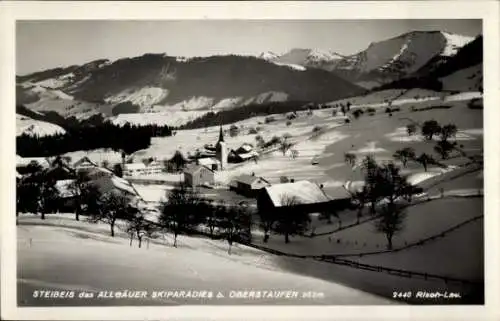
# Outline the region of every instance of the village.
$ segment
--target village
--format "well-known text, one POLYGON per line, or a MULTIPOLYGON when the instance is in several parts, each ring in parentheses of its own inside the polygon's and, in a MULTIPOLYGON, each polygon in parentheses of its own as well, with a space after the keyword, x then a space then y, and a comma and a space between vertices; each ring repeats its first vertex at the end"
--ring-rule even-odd
MULTIPOLYGON (((141 193, 136 186, 161 186, 165 197, 172 188, 181 186, 196 190, 204 198, 222 202, 239 204, 243 202, 252 207, 257 207, 257 198, 261 208, 279 207, 285 193, 290 197, 300 199, 302 204, 310 204, 313 208, 319 204, 325 205, 334 200, 324 192, 323 185, 303 179, 297 181, 293 178, 282 176, 279 183, 272 184, 266 177, 257 176, 255 172, 235 175, 221 179, 221 175, 226 174, 228 170, 250 163, 258 164, 260 153, 266 153, 265 148, 258 149, 249 143, 242 143, 237 149, 229 149, 225 141, 223 128, 220 126, 218 141, 214 144, 205 144, 202 149, 196 149, 194 155, 185 156, 178 149, 171 158, 159 160, 154 157, 149 157, 140 162, 134 162, 132 157, 127 158, 122 152, 121 163, 112 163, 105 159, 99 163, 85 156, 71 163, 69 157, 35 158, 23 158, 17 155, 17 179, 21 179, 33 168, 38 166, 46 170, 49 175, 54 178, 59 200, 53 210, 57 212, 74 212, 77 203, 75 199, 79 195, 72 187, 78 175, 85 175, 87 180, 98 186, 102 194, 112 191, 125 195, 140 207, 158 213, 159 202, 161 198, 151 199, 146 192, 141 193)), ((346 190, 334 199, 347 202, 351 196, 346 190)), ((269 146, 276 149, 280 142, 276 139, 275 146, 269 146)), ((291 142, 287 148, 291 148, 291 142)), ((316 160, 312 159, 312 165, 316 160)))

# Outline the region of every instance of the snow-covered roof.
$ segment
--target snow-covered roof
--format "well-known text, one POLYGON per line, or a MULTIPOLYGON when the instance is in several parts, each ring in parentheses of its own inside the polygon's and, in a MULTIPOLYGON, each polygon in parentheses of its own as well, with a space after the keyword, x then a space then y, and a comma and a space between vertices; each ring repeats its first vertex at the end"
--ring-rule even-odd
POLYGON ((198 159, 198 163, 199 165, 208 166, 216 164, 220 164, 220 161, 214 158, 210 157, 208 158, 202 158, 198 159))
POLYGON ((260 154, 255 151, 251 151, 247 153, 237 153, 238 157, 242 158, 243 159, 249 159, 256 156, 260 156, 258 155, 260 154))
POLYGON ((308 204, 328 202, 330 200, 320 187, 316 184, 309 181, 301 181, 290 183, 285 183, 272 185, 264 188, 269 196, 274 206, 278 207, 282 206, 282 200, 287 197, 295 197, 300 204, 308 204))
POLYGON ((269 182, 263 178, 261 177, 256 176, 252 175, 244 174, 234 178, 235 183, 236 182, 240 182, 248 185, 252 185, 255 182, 259 180, 261 180, 266 183, 269 184, 269 182))
POLYGON ((248 153, 249 152, 253 150, 253 148, 250 144, 246 143, 242 145, 238 150, 244 151, 248 153))
POLYGON ((145 169, 146 167, 146 165, 145 164, 141 162, 142 163, 126 163, 125 166, 125 170, 136 170, 145 169))
POLYGON ((159 162, 155 160, 154 160, 148 164, 147 167, 154 167, 161 166, 163 165, 159 162))
POLYGON ((119 189, 127 192, 134 195, 138 195, 137 191, 134 188, 131 183, 124 179, 117 176, 112 176, 111 179, 112 182, 115 187, 119 189))
POLYGON ((98 165, 89 158, 90 157, 85 156, 83 157, 77 161, 73 163, 73 166, 76 167, 81 165, 85 163, 90 164, 96 166, 98 165))
POLYGON ((59 196, 63 198, 66 198, 74 196, 74 194, 72 190, 71 189, 71 184, 76 180, 72 179, 68 179, 64 180, 60 180, 56 181, 55 187, 58 191, 59 192, 59 196))
POLYGON ((32 162, 36 162, 43 167, 46 168, 50 167, 50 163, 48 162, 46 158, 42 157, 27 157, 27 158, 16 155, 16 166, 25 166, 29 165, 32 162))
POLYGON ((139 197, 140 194, 134 188, 131 183, 124 179, 114 175, 112 176, 105 176, 93 181, 98 187, 100 191, 104 194, 116 190, 128 193, 128 194, 139 197))

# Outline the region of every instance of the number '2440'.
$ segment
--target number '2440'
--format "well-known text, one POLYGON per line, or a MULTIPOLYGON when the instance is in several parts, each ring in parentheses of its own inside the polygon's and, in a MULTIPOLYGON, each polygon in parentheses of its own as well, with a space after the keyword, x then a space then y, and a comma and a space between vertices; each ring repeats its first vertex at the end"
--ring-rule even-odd
POLYGON ((411 291, 403 292, 394 291, 393 294, 393 298, 410 298, 412 297, 412 293, 411 291))

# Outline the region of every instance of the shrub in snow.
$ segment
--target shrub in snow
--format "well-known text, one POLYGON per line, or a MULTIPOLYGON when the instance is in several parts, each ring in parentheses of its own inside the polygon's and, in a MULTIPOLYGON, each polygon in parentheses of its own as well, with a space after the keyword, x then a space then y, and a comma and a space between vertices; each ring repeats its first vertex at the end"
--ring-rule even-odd
POLYGON ((320 132, 323 128, 321 126, 317 125, 312 129, 313 134, 314 133, 320 132))
POLYGON ((267 124, 275 121, 275 118, 273 116, 269 116, 265 118, 265 123, 267 124))
POLYGON ((229 135, 232 137, 234 137, 238 135, 240 130, 237 126, 233 124, 233 126, 232 124, 229 130, 229 135))
POLYGON ((286 176, 280 176, 280 183, 287 183, 289 182, 289 178, 286 176))
POLYGON ((353 115, 356 119, 360 117, 363 113, 364 112, 360 109, 358 109, 352 112, 353 115))
POLYGON ((289 119, 286 123, 286 126, 290 126, 292 123, 289 119))
POLYGON ((251 128, 248 133, 251 134, 257 134, 258 132, 256 128, 251 128))

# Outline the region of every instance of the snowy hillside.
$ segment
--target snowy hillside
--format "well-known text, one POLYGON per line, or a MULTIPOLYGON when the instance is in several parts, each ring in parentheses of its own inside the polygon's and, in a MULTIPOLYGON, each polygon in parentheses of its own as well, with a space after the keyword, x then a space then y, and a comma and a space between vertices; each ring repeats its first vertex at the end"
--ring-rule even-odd
POLYGON ((467 68, 459 70, 447 76, 439 79, 443 84, 443 90, 456 91, 478 91, 483 85, 483 64, 479 64, 474 66, 467 68))
POLYGON ((19 135, 26 134, 32 136, 46 136, 58 134, 64 134, 65 130, 61 127, 57 125, 46 122, 35 120, 28 117, 17 114, 16 117, 16 136, 21 136, 19 135))
POLYGON ((105 101, 109 103, 113 103, 130 102, 143 108, 151 106, 158 103, 168 95, 168 90, 162 88, 154 87, 142 87, 144 88, 133 90, 127 90, 123 92, 106 98, 105 101))

